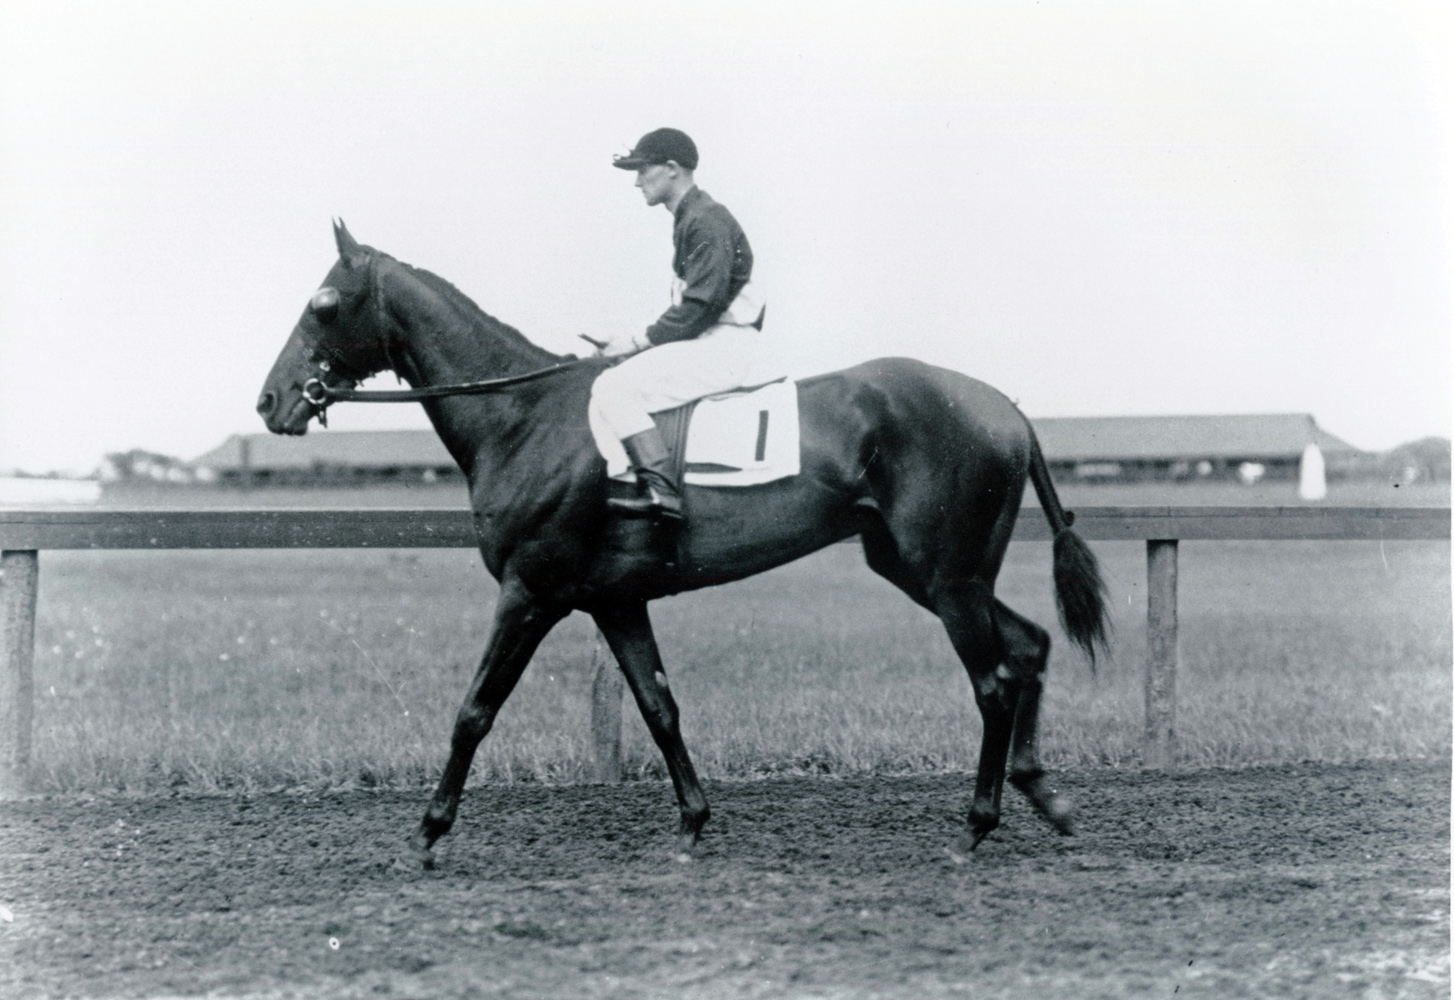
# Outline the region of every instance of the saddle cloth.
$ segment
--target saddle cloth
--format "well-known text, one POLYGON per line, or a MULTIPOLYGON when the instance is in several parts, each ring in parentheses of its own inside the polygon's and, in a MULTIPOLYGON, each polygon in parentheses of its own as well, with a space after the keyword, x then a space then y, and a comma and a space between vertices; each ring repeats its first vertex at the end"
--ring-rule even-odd
MULTIPOLYGON (((719 487, 742 487, 758 485, 800 473, 799 426, 796 383, 786 378, 760 387, 712 395, 677 408, 652 414, 671 453, 678 479, 692 485, 719 487)), ((630 481, 635 477, 626 468, 612 468, 607 471, 615 479, 630 481)))

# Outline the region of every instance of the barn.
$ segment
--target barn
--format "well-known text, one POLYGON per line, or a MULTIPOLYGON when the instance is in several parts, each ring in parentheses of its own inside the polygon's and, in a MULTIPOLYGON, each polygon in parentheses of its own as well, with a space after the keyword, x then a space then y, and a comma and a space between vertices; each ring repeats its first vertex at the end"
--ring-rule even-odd
POLYGON ((1367 454, 1319 427, 1310 414, 1260 414, 1040 418, 1032 420, 1054 479, 1061 481, 1123 481, 1214 479, 1254 482, 1260 479, 1296 481, 1310 448, 1332 477, 1352 471, 1367 454))
POLYGON ((395 430, 391 431, 323 431, 295 437, 266 434, 235 434, 191 463, 194 468, 218 483, 240 485, 360 484, 386 482, 433 482, 461 476, 457 464, 432 430, 395 430))
MULTIPOLYGON (((1331 476, 1351 468, 1364 453, 1319 427, 1309 414, 1215 416, 1095 417, 1038 418, 1032 421, 1054 477, 1059 481, 1125 481, 1206 479, 1295 480, 1308 445, 1317 448, 1331 476)), ((442 481, 461 474, 433 430, 397 430, 393 431, 324 431, 293 438, 260 433, 234 435, 190 464, 206 478, 225 483, 246 485, 442 481)))

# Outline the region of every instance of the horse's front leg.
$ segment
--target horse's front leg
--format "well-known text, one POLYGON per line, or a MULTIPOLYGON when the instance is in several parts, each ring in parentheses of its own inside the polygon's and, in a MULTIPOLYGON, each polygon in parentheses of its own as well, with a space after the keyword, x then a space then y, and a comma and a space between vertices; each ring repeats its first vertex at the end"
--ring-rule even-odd
POLYGON ((452 735, 450 755, 436 792, 416 832, 410 841, 408 861, 426 868, 433 867, 432 845, 452 827, 471 763, 477 747, 491 728, 497 712, 512 691, 541 640, 569 610, 536 600, 518 580, 508 579, 502 586, 492 629, 482 661, 458 713, 452 735))
POLYGON ((630 601, 591 610, 593 615, 623 671, 645 721, 664 758, 673 782, 681 813, 678 841, 679 859, 688 858, 710 813, 707 801, 681 737, 678 708, 669 689, 644 601, 630 601))

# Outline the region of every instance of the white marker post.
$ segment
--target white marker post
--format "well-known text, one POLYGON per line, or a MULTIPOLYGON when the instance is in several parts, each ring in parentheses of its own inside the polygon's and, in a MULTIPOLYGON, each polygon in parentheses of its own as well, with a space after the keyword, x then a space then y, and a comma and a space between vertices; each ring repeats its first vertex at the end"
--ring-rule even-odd
POLYGON ((591 728, 594 778, 598 782, 612 784, 620 782, 622 775, 621 735, 622 731, 622 709, 625 685, 622 673, 608 649, 603 636, 598 632, 593 656, 591 728))
POLYGON ((1327 491, 1324 456, 1316 444, 1309 442, 1302 453, 1299 471, 1299 495, 1301 499, 1313 501, 1326 499, 1327 491))
POLYGON ((38 551, 16 550, 0 552, 0 798, 21 794, 26 788, 32 744, 34 635, 38 580, 38 551))

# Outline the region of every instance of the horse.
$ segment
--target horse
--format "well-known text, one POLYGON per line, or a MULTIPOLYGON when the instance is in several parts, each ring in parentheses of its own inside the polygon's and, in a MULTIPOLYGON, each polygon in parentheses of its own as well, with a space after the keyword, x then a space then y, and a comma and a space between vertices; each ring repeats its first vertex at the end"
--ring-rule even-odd
POLYGON ((357 242, 341 221, 333 222, 339 258, 308 303, 266 378, 256 407, 271 432, 298 436, 363 379, 387 369, 415 388, 438 435, 466 477, 479 551, 499 587, 491 634, 453 726, 449 754, 434 795, 398 860, 413 867, 433 867, 433 844, 452 827, 475 752, 544 636, 573 609, 591 614, 615 657, 668 769, 681 813, 675 847, 688 859, 711 812, 680 732, 678 707, 669 688, 647 609, 653 599, 748 577, 859 535, 868 566, 938 617, 968 674, 984 726, 967 832, 975 848, 998 824, 1005 776, 1057 831, 1072 834, 1073 806, 1052 787, 1040 762, 1036 735, 1043 680, 1051 643, 1048 631, 997 600, 993 591, 1029 479, 1053 533, 1053 577, 1061 626, 1094 667, 1097 651, 1109 647, 1105 588, 1094 553, 1071 528, 1073 516, 1060 504, 1033 428, 1014 403, 997 390, 966 375, 905 358, 886 358, 799 381, 801 472, 775 482, 730 490, 685 486, 686 525, 678 529, 610 512, 605 464, 587 429, 587 407, 592 381, 611 361, 550 353, 486 312, 445 280, 357 242), (489 392, 455 395, 447 386, 466 380, 489 380, 489 392), (664 546, 660 532, 680 533, 664 546))

